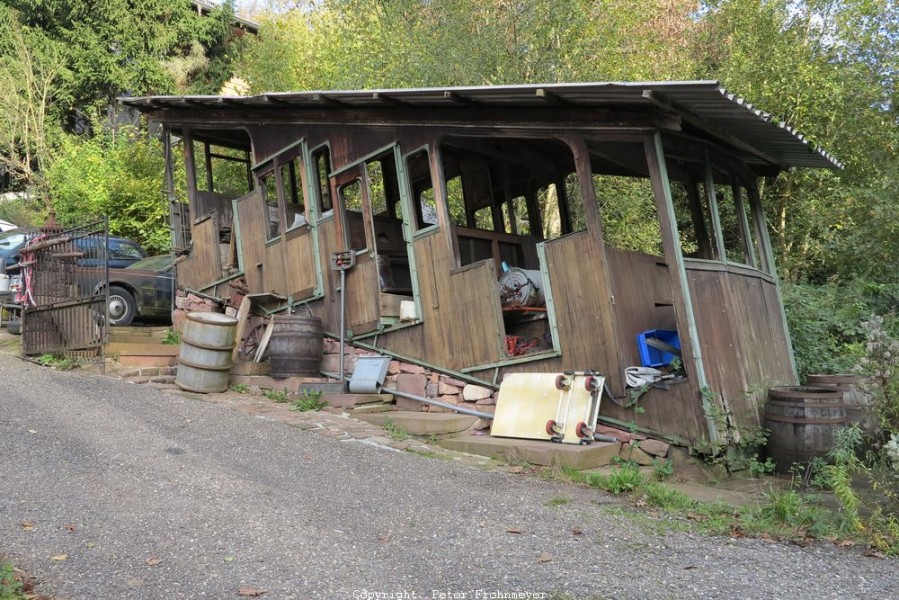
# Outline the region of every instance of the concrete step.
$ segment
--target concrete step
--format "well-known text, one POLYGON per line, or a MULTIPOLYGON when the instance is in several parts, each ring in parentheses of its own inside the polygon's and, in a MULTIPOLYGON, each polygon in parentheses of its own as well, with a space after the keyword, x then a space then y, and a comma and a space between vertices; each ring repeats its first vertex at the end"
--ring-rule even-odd
POLYGON ((383 426, 389 417, 395 426, 404 430, 409 434, 422 436, 433 435, 451 434, 467 430, 475 424, 477 418, 472 416, 450 413, 427 413, 407 411, 393 411, 389 413, 361 414, 355 417, 378 426, 383 426))
POLYGON ((322 396, 323 400, 333 407, 342 408, 352 408, 363 405, 376 403, 385 404, 393 402, 393 395, 389 394, 353 394, 331 393, 327 393, 322 396))
POLYGON ((151 342, 137 343, 129 343, 113 342, 106 345, 105 354, 109 357, 117 357, 118 362, 123 365, 141 367, 176 365, 179 352, 179 346, 151 342))
POLYGON ((536 465, 569 467, 580 470, 600 467, 611 464, 612 460, 619 455, 621 443, 615 442, 597 442, 587 445, 561 444, 544 441, 494 437, 484 434, 479 435, 473 432, 469 432, 438 440, 437 444, 449 450, 473 454, 501 460, 523 461, 536 465))

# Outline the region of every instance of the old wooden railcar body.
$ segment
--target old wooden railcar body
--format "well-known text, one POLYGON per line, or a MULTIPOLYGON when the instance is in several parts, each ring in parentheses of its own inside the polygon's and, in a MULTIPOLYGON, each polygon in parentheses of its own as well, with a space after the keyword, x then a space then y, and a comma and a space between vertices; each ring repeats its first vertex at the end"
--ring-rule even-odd
POLYGON ((678 331, 686 380, 665 390, 651 389, 641 397, 640 425, 690 443, 735 441, 741 429, 760 425, 759 403, 770 385, 798 382, 759 191, 759 180, 793 167, 835 168, 839 165, 792 130, 711 82, 668 82, 285 93, 243 97, 148 97, 123 101, 165 127, 169 165, 183 157, 189 202, 183 205, 167 172, 175 245, 189 254, 177 269, 180 287, 225 299, 234 280, 243 278, 250 293, 272 292, 286 298, 279 310, 302 304, 321 317, 330 336, 339 334, 339 277, 328 265, 333 252, 349 250, 357 256, 345 284, 346 324, 353 343, 496 384, 507 373, 595 369, 605 375, 610 401, 603 401, 602 415, 625 422, 634 418, 624 368, 641 364, 636 336, 648 330, 678 331), (497 282, 513 270, 542 297, 534 303, 510 302, 497 282), (628 224, 630 202, 649 206, 651 219, 628 224))

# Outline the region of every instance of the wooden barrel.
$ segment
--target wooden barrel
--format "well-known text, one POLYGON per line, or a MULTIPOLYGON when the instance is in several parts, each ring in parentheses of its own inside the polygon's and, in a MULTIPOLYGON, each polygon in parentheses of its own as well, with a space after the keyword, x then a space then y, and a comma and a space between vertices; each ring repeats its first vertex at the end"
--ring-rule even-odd
POLYGON ((847 424, 845 407, 842 401, 842 395, 838 390, 806 386, 788 386, 784 387, 773 387, 769 390, 764 419, 765 426, 770 432, 767 444, 767 453, 775 462, 777 472, 787 472, 794 463, 807 463, 812 457, 824 457, 834 446, 834 432, 847 424))
POLYGON ((807 383, 811 386, 838 390, 841 393, 847 416, 848 423, 856 423, 864 433, 873 434, 880 430, 873 408, 873 399, 871 394, 865 390, 863 385, 864 377, 850 374, 814 374, 808 376, 807 383))
POLYGON ((194 312, 187 315, 179 353, 178 366, 175 382, 182 389, 194 392, 204 393, 223 392, 228 388, 232 363, 231 357, 235 341, 237 319, 223 314, 202 312, 194 312))
POLYGON ((269 344, 270 376, 276 378, 284 378, 294 376, 320 376, 323 351, 323 328, 321 319, 316 317, 293 315, 274 315, 274 326, 269 344))

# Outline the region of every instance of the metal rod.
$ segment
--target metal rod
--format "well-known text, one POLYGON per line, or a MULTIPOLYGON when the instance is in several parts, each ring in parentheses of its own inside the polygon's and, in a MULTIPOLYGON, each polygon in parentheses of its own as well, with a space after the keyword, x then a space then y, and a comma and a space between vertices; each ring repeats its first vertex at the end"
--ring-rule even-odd
POLYGON ((346 269, 340 269, 340 306, 339 357, 339 380, 342 385, 345 381, 345 359, 344 350, 346 333, 345 320, 345 295, 346 273, 346 269))
POLYGON ((449 409, 459 413, 492 420, 495 415, 485 413, 451 404, 436 400, 430 399, 388 388, 382 388, 381 392, 391 394, 427 404, 449 409))

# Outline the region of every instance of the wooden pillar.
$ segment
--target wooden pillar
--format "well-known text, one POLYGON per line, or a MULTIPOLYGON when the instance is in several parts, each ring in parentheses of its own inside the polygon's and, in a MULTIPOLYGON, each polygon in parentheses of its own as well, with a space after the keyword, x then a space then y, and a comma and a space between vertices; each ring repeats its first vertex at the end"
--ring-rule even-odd
POLYGON ((461 266, 459 256, 457 240, 452 228, 452 224, 449 214, 448 198, 447 198, 445 177, 440 149, 438 144, 432 143, 429 147, 430 168, 438 216, 438 225, 447 244, 452 262, 449 268, 457 268, 461 266))
POLYGON ((183 150, 185 162, 185 168, 186 182, 189 201, 189 211, 191 226, 198 216, 196 213, 196 193, 197 189, 196 182, 195 158, 193 148, 193 139, 191 130, 185 129, 182 136, 183 150))
POLYGON ((785 332, 792 373, 795 381, 798 381, 798 374, 795 357, 785 311, 779 278, 777 273, 763 208, 757 184, 754 180, 748 187, 748 193, 759 243, 760 256, 764 270, 774 278, 780 315, 784 332, 785 332))
POLYGON ((708 230, 706 226, 706 221, 698 190, 698 182, 692 178, 686 187, 689 207, 696 235, 700 258, 713 260, 716 255, 710 239, 708 230))
POLYGON ((732 186, 732 192, 735 208, 738 214, 743 240, 744 262, 754 268, 758 268, 755 252, 753 250, 753 240, 746 213, 742 195, 742 189, 739 184, 735 183, 732 186))
POLYGON ((561 234, 566 234, 571 233, 572 229, 571 224, 570 210, 565 178, 560 178, 555 182, 560 220, 560 224, 561 234))
POLYGON ((704 187, 711 216, 713 231, 713 235, 717 249, 718 260, 722 262, 727 262, 727 258, 720 218, 711 163, 708 154, 706 150, 704 169, 705 174, 704 181, 704 187))
MULTIPOLYGON (((702 389, 707 386, 707 380, 702 359, 701 349, 679 236, 661 137, 659 132, 647 137, 645 143, 646 156, 660 224, 664 251, 668 270, 671 281, 684 365, 695 380, 697 388, 702 389)), ((715 442, 719 439, 717 425, 711 416, 712 410, 705 410, 710 441, 715 442)), ((709 401, 703 394, 702 399, 704 409, 710 409, 709 401)))
POLYGON ((772 275, 776 278, 776 273, 764 211, 759 194, 757 183, 753 182, 748 187, 748 193, 755 232, 759 245, 759 250, 761 265, 761 270, 772 275))
MULTIPOLYGON (((623 373, 624 363, 621 354, 621 346, 623 342, 618 332, 614 292, 610 270, 605 248, 603 228, 596 201, 592 169, 589 150, 584 139, 578 136, 570 136, 565 139, 573 153, 583 201, 588 234, 596 248, 601 259, 600 264, 582 265, 583 269, 590 269, 597 274, 600 291, 596 298, 596 310, 601 317, 599 331, 583 332, 597 339, 601 344, 610 349, 604 354, 612 360, 612 364, 602 366, 609 373, 623 373)), ((619 389, 611 388, 612 394, 624 394, 624 385, 619 389)))

